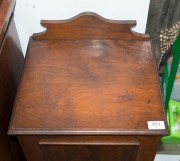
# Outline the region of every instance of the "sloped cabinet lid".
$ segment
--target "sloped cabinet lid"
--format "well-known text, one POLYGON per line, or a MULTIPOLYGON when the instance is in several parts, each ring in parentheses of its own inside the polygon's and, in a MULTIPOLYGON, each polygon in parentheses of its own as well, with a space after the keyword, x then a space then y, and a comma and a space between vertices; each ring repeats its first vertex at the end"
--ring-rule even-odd
POLYGON ((148 35, 142 35, 131 32, 130 28, 136 24, 132 21, 115 21, 105 19, 93 13, 83 13, 69 20, 63 21, 42 21, 42 24, 47 27, 47 32, 33 35, 30 40, 25 62, 24 69, 16 100, 9 130, 9 134, 49 134, 53 135, 62 134, 117 134, 122 135, 127 134, 160 135, 167 134, 167 126, 160 91, 159 84, 154 55, 148 35), (148 127, 148 121, 162 121, 165 127, 154 130, 148 127))

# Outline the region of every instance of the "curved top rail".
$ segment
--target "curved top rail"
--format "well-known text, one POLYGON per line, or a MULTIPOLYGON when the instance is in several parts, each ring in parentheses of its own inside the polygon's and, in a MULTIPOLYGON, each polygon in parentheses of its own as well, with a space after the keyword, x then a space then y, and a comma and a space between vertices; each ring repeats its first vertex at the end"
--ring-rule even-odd
POLYGON ((64 20, 43 20, 41 21, 41 25, 48 29, 47 30, 41 33, 35 34, 31 37, 34 39, 124 39, 122 38, 131 39, 149 39, 149 36, 145 34, 138 34, 132 31, 130 29, 136 25, 136 21, 121 21, 105 19, 97 14, 92 12, 84 12, 70 19, 64 20))

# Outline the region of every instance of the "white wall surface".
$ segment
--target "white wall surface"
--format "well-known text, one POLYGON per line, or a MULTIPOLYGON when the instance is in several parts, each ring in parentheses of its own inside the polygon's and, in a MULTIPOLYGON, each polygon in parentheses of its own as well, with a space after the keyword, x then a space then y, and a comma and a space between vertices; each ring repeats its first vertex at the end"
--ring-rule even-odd
POLYGON ((108 19, 121 20, 137 20, 137 26, 133 30, 140 33, 144 33, 145 31, 150 0, 93 0, 16 0, 15 17, 15 21, 21 44, 24 54, 25 54, 28 42, 30 36, 34 33, 42 32, 44 29, 40 25, 40 20, 44 19, 45 20, 62 20, 71 18, 80 13, 89 11, 91 12, 95 12, 103 17, 108 19))

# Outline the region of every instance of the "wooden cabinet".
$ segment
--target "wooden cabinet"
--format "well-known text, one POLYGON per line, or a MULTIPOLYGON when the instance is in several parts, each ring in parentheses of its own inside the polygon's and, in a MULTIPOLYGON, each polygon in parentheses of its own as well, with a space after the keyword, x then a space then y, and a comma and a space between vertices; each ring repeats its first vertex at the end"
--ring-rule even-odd
POLYGON ((161 96, 154 55, 149 37, 131 32, 130 28, 136 24, 132 21, 114 21, 105 19, 93 13, 83 13, 69 20, 63 21, 42 21, 42 25, 47 27, 47 31, 41 34, 36 34, 31 37, 28 48, 21 83, 20 83, 9 130, 9 135, 17 135, 28 161, 69 161, 73 160, 80 161, 117 161, 121 160, 126 161, 153 161, 161 136, 168 133, 166 121, 161 96))
POLYGON ((25 152, 27 159, 31 161, 35 160, 42 161, 68 161, 74 160, 81 161, 85 160, 90 161, 117 161, 121 160, 126 161, 141 161, 145 160, 149 161, 153 161, 156 151, 160 137, 154 136, 143 136, 135 135, 131 136, 119 135, 100 135, 75 135, 43 136, 22 136, 24 135, 19 136, 19 140, 25 152))
POLYGON ((21 50, 16 29, 14 22, 13 16, 13 12, 15 5, 15 1, 13 0, 4 0, 0 1, 0 161, 24 161, 25 159, 24 155, 18 142, 17 138, 14 136, 9 136, 7 135, 10 118, 15 98, 17 90, 19 80, 23 67, 24 58, 22 53, 21 50))

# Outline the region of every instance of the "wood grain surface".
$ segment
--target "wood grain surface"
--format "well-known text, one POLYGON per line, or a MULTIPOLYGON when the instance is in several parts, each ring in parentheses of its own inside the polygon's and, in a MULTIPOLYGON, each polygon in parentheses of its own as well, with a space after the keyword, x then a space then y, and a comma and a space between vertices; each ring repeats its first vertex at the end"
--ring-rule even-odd
POLYGON ((3 39, 5 35, 6 30, 9 23, 9 21, 12 15, 13 10, 15 6, 15 0, 2 0, 0 4, 0 46, 2 43, 3 39))
POLYGON ((123 38, 136 39, 149 40, 149 39, 148 35, 135 33, 130 29, 136 25, 136 21, 122 21, 112 20, 106 19, 94 13, 90 12, 84 12, 70 19, 66 20, 59 20, 55 21, 41 20, 41 25, 48 29, 44 32, 37 34, 33 34, 33 39, 102 39, 125 39, 123 38))
POLYGON ((83 161, 86 160, 91 161, 93 158, 93 161, 120 161, 118 160, 127 161, 153 161, 154 159, 160 137, 154 136, 149 137, 149 136, 127 136, 120 135, 122 136, 108 135, 78 136, 46 136, 47 135, 41 136, 37 136, 35 135, 31 136, 27 136, 19 135, 18 137, 21 144, 25 152, 28 161, 46 161, 50 160, 53 161, 57 161, 60 159, 63 161, 67 161, 75 159, 79 161, 83 161))
POLYGON ((147 123, 149 121, 165 121, 166 124, 163 106, 160 93, 159 82, 152 47, 149 38, 144 39, 143 35, 140 37, 136 35, 130 34, 129 27, 133 23, 115 22, 107 22, 96 16, 88 13, 83 16, 81 15, 69 22, 51 23, 47 23, 48 29, 47 33, 33 36, 29 44, 22 79, 16 101, 9 133, 12 134, 75 134, 95 134, 99 133, 104 134, 110 133, 117 134, 156 134, 161 135, 167 133, 167 129, 157 130, 149 130, 147 123), (90 25, 96 22, 102 34, 97 37, 90 25), (84 27, 82 24, 87 20, 91 27, 84 27), (69 28, 72 28, 76 23, 76 28, 69 33, 69 28), (113 30, 115 25, 120 26, 120 30, 113 30), (67 30, 58 30, 62 27, 67 25, 67 30), (83 27, 83 33, 75 33, 83 27), (94 39, 90 39, 83 35, 91 35, 94 39), (124 36, 118 39, 117 32, 124 36), (67 39, 67 35, 71 35, 72 39, 67 39), (104 40, 106 33, 109 39, 104 40), (55 36, 54 40, 51 36, 55 36))
POLYGON ((0 6, 2 2, 2 1, 3 0, 0 0, 0 6))
POLYGON ((21 81, 16 99, 9 129, 9 134, 13 135, 17 135, 24 152, 28 161, 59 161, 57 160, 68 161, 74 160, 83 161, 115 161, 119 160, 126 161, 153 161, 162 135, 168 134, 167 125, 160 91, 159 82, 151 41, 147 35, 140 35, 132 33, 130 29, 135 23, 127 21, 113 21, 107 20, 93 13, 83 13, 69 20, 59 21, 43 21, 42 24, 47 27, 47 31, 43 33, 34 35, 30 39, 21 81), (147 121, 164 121, 165 125, 164 129, 158 129, 154 130, 148 129, 147 121))

